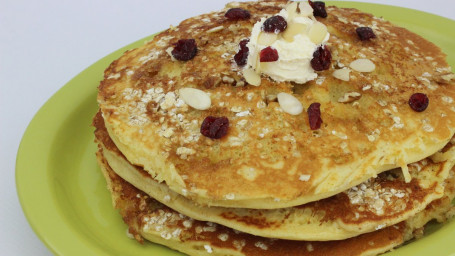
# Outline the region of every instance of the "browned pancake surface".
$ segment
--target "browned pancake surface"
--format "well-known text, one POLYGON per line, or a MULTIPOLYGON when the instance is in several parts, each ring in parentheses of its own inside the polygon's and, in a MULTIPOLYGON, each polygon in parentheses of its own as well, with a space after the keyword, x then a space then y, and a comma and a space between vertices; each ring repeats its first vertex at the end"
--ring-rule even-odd
POLYGON ((432 218, 436 218, 440 221, 444 221, 446 212, 450 209, 454 191, 453 177, 447 184, 445 197, 432 203, 426 210, 409 220, 387 228, 349 239, 339 241, 317 242, 294 241, 262 238, 233 230, 213 223, 197 221, 178 213, 154 200, 122 179, 112 171, 100 152, 98 152, 98 160, 106 179, 113 198, 114 205, 120 212, 124 220, 130 228, 129 230, 138 241, 143 241, 143 236, 151 240, 192 255, 237 255, 260 256, 281 256, 285 255, 294 256, 351 255, 375 255, 389 250, 410 239, 423 231, 422 226, 432 218))
POLYGON ((98 101, 112 139, 129 161, 144 168, 157 180, 166 182, 172 190, 200 203, 232 207, 275 208, 297 205, 331 196, 362 182, 382 171, 414 162, 432 154, 444 146, 454 133, 455 111, 451 103, 455 97, 453 82, 447 79, 450 72, 443 53, 436 46, 417 35, 383 20, 353 9, 327 8, 328 18, 316 18, 328 27, 331 35, 328 45, 333 55, 330 69, 319 73, 319 78, 302 85, 287 82, 277 83, 264 76, 259 87, 246 84, 233 58, 241 40, 250 36, 252 25, 262 17, 273 15, 285 6, 285 2, 252 2, 239 4, 241 8, 249 10, 252 16, 249 20, 231 21, 224 17, 225 10, 195 17, 157 35, 153 40, 142 47, 128 52, 110 65, 99 88, 98 101), (278 103, 270 99, 280 91, 295 95, 306 109, 313 102, 321 102, 322 127, 315 131, 309 130, 307 113, 295 116, 282 112, 278 103), (193 86, 211 94, 212 106, 204 111, 193 109, 180 100, 177 89, 193 86), (228 134, 221 139, 211 139, 200 135, 201 122, 208 116, 226 116, 230 122, 228 134), (333 77, 332 72, 358 58, 368 58, 376 64, 376 71, 369 73, 351 72, 350 82, 344 82, 333 77), (193 60, 184 62, 173 60, 168 53, 178 39, 195 38, 199 50, 193 60), (409 97, 415 92, 426 93, 431 101, 428 108, 419 114, 408 106, 409 97), (377 38, 366 42, 360 41, 354 31, 360 25, 374 28, 377 38), (358 92, 362 96, 354 102, 344 103, 338 101, 347 92, 358 92), (221 30, 210 33, 210 29, 220 26, 221 30))
POLYGON ((453 144, 449 143, 445 149, 437 155, 409 165, 410 172, 413 178, 409 184, 405 182, 400 170, 394 170, 382 173, 377 177, 332 197, 303 205, 279 209, 247 209, 201 206, 169 190, 166 184, 160 184, 141 168, 130 164, 111 140, 104 126, 103 118, 99 112, 94 119, 96 141, 103 150, 103 155, 115 173, 127 181, 136 184, 136 187, 156 200, 175 210, 195 219, 213 222, 248 233, 264 237, 298 240, 319 241, 344 239, 387 227, 402 221, 422 210, 433 201, 444 196, 444 185, 451 169, 454 164, 454 153, 453 144))

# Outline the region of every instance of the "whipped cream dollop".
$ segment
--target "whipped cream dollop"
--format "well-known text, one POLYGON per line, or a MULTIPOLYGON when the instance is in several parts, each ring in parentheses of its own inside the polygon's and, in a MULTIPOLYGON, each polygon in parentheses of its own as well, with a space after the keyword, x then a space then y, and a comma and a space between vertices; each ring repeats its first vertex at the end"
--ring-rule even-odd
POLYGON ((311 66, 311 61, 314 53, 319 46, 323 45, 328 41, 330 36, 325 25, 317 21, 313 15, 313 10, 307 2, 292 2, 279 12, 277 15, 281 16, 287 21, 287 28, 281 32, 275 31, 275 33, 265 32, 262 28, 266 18, 263 18, 254 25, 248 46, 249 52, 246 69, 253 69, 256 73, 268 75, 269 77, 278 82, 291 81, 301 84, 317 78, 317 74, 311 66), (270 62, 260 62, 260 51, 268 47, 278 50, 278 60, 270 62))

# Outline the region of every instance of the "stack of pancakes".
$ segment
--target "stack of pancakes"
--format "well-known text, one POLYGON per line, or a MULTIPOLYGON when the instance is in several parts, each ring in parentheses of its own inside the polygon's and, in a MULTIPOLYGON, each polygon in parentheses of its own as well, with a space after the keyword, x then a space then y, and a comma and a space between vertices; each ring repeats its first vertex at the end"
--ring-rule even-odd
POLYGON ((141 47, 127 52, 106 69, 104 78, 99 87, 98 101, 100 109, 94 120, 96 142, 99 146, 97 158, 112 194, 113 202, 129 227, 129 231, 138 241, 149 240, 192 255, 375 255, 389 250, 411 239, 422 235, 424 225, 430 220, 445 221, 453 212, 451 201, 455 195, 455 180, 453 167, 455 163, 455 116, 453 76, 443 54, 438 47, 417 35, 381 19, 354 9, 326 8, 328 16, 315 18, 326 25, 331 36, 327 44, 333 54, 329 70, 317 72, 318 78, 303 84, 274 81, 263 74, 260 86, 249 85, 233 57, 239 51, 239 42, 250 36, 253 25, 262 18, 274 15, 289 4, 285 1, 229 3, 224 10, 191 18, 159 34, 141 47), (291 94, 307 109, 312 102, 320 103, 322 126, 318 129, 311 129, 306 111, 296 116, 286 113, 275 98, 281 92, 291 94), (229 121, 227 133, 219 139, 201 134, 201 125, 207 117, 225 117, 229 121), (374 71, 366 73, 350 70, 348 81, 337 78, 332 74, 358 58, 371 60, 376 66, 374 71), (210 97, 209 107, 199 110, 183 99, 180 91, 184 88, 196 88, 210 97), (176 60, 172 53, 180 39, 194 39, 197 45, 196 55, 189 60, 176 60), (408 104, 410 96, 416 93, 425 94, 429 100, 429 106, 422 112, 415 112, 408 104), (356 34, 356 27, 372 27, 377 38, 362 42, 356 34), (226 19, 225 12, 232 8, 248 10, 251 16, 244 19, 226 19))

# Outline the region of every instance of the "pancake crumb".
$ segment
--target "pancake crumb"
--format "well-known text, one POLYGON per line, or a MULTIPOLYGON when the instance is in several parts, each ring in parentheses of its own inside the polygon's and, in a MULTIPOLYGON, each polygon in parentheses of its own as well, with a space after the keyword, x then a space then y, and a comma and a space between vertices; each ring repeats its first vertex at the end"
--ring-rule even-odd
POLYGON ((222 233, 218 235, 218 239, 224 242, 228 240, 229 239, 229 235, 226 233, 222 233))
POLYGON ((306 247, 307 251, 310 252, 314 251, 314 248, 312 244, 310 243, 308 243, 306 247))
MULTIPOLYGON (((392 210, 387 206, 392 206, 398 203, 392 198, 394 197, 397 199, 403 198, 407 195, 406 191, 401 190, 387 187, 382 187, 380 183, 375 182, 374 179, 369 179, 369 180, 357 186, 353 187, 346 192, 345 192, 349 198, 351 204, 356 205, 362 206, 363 208, 358 207, 358 211, 363 211, 367 210, 372 212, 377 215, 380 216, 385 214, 385 209, 392 210)), ((398 211, 402 209, 392 209, 398 211)), ((391 212, 387 212, 387 214, 391 214, 391 212)))
POLYGON ((260 241, 259 241, 254 244, 254 245, 259 248, 263 250, 268 250, 268 246, 264 243, 260 241))
POLYGON ((299 180, 302 181, 309 181, 311 177, 311 175, 308 175, 302 174, 299 176, 299 180))
POLYGON ((213 251, 210 245, 204 245, 204 249, 209 253, 212 253, 213 251))

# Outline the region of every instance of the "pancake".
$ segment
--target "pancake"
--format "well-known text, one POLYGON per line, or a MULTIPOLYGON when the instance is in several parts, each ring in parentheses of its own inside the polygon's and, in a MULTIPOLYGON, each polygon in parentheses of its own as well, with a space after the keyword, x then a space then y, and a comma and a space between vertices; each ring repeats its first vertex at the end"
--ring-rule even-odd
POLYGON ((422 236, 424 224, 433 219, 442 222, 452 215, 454 209, 451 203, 455 193, 453 169, 447 182, 444 197, 433 202, 423 211, 405 221, 383 229, 345 240, 321 242, 295 241, 261 238, 208 222, 194 220, 167 207, 153 199, 122 179, 112 171, 100 152, 98 152, 97 157, 112 196, 113 205, 118 209, 129 229, 129 233, 137 240, 142 243, 146 240, 161 244, 190 255, 206 255, 235 256, 239 255, 258 256, 278 256, 291 255, 295 256, 348 255, 352 256, 363 255, 376 255, 388 251, 413 238, 422 236))
POLYGON ((346 239, 393 225, 405 220, 426 208, 429 203, 444 196, 444 182, 455 163, 455 147, 451 142, 440 152, 426 159, 409 165, 412 182, 406 183, 400 170, 394 170, 382 173, 377 177, 332 197, 315 202, 299 206, 280 209, 264 210, 215 207, 204 207, 170 190, 166 184, 157 182, 141 167, 131 165, 116 147, 106 130, 100 112, 94 117, 95 136, 103 157, 113 171, 123 179, 132 184, 152 198, 176 211, 194 219, 213 222, 247 233, 263 237, 298 240, 317 241, 322 241, 346 239))
POLYGON ((262 18, 277 14, 288 3, 284 1, 261 1, 231 4, 223 10, 187 19, 178 25, 160 33, 141 47, 127 52, 107 68, 99 88, 98 102, 110 136, 124 156, 134 165, 141 166, 158 182, 165 182, 171 190, 198 203, 211 206, 262 209, 282 208, 300 205, 335 195, 367 180, 386 170, 402 167, 406 180, 410 180, 407 165, 434 154, 448 143, 455 131, 455 109, 452 103, 455 96, 453 76, 443 54, 438 47, 412 32, 357 10, 327 7, 327 18, 316 17, 331 33, 326 45, 332 54, 329 70, 317 71, 318 78, 302 84, 286 81, 278 82, 263 74, 258 87, 246 82, 242 70, 233 59, 238 50, 240 40, 250 37, 253 25, 262 18), (321 127, 313 130, 306 112, 294 115, 287 113, 276 99, 279 92, 294 96, 294 103, 306 110, 313 103, 320 103, 321 127), (223 138, 211 138, 201 134, 202 122, 211 116, 225 117, 223 125, 228 131, 223 138), (197 45, 196 56, 188 61, 175 60, 173 53, 180 39, 194 39, 197 45), (335 77, 333 73, 358 59, 373 62, 375 69, 371 72, 360 72, 352 66, 348 82, 335 77), (187 88, 197 88, 199 93, 210 98, 209 104, 201 110, 188 105, 191 100, 180 92, 187 88), (414 111, 407 102, 414 93, 424 93, 429 99, 428 108, 421 112, 414 111), (243 20, 228 20, 224 15, 232 6, 249 10, 251 17, 243 20), (372 28, 377 38, 361 42, 355 31, 364 26, 372 28))

